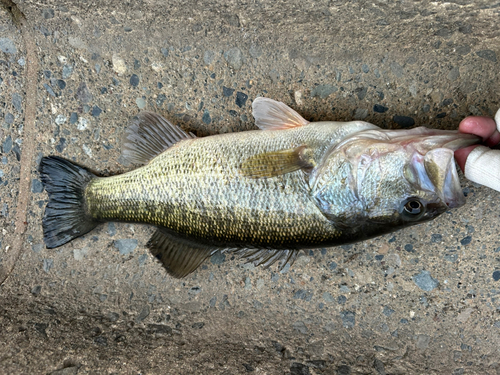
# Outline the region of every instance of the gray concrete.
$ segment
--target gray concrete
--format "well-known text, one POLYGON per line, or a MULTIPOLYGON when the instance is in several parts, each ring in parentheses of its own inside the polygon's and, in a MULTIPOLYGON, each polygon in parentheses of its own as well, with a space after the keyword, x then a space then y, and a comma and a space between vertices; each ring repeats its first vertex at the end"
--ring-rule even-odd
POLYGON ((0 288, 0 365, 3 373, 101 374, 106 373, 191 374, 195 373, 330 374, 495 374, 500 372, 500 243, 498 232, 500 193, 462 181, 468 204, 429 223, 354 245, 307 252, 287 272, 251 267, 229 257, 213 258, 185 280, 171 279, 144 247, 153 229, 140 225, 108 224, 58 249, 48 250, 43 246, 41 220, 47 197, 39 183, 35 167, 41 155, 62 155, 107 175, 127 170, 120 160, 120 139, 129 118, 143 108, 156 111, 199 136, 252 129, 251 101, 260 94, 287 103, 311 120, 363 119, 387 128, 421 125, 455 129, 461 119, 470 114, 492 115, 499 106, 500 33, 498 27, 500 4, 487 0, 468 5, 468 1, 435 2, 423 1, 202 1, 187 5, 182 1, 44 1, 18 1, 33 33, 39 65, 38 82, 27 79, 26 46, 8 11, 0 8, 0 100, 2 156, 0 168, 1 258, 5 261, 14 251, 9 242, 13 237, 23 148, 26 93, 37 88, 32 175, 24 246, 13 271, 0 288))

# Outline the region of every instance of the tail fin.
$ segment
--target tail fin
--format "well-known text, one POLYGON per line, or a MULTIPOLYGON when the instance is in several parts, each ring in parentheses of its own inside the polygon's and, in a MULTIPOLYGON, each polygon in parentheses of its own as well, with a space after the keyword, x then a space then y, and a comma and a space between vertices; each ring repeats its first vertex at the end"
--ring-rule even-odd
POLYGON ((39 169, 42 182, 49 196, 49 200, 45 210, 43 221, 44 242, 48 248, 54 248, 62 245, 92 230, 98 223, 91 218, 86 212, 84 198, 84 191, 89 181, 96 176, 81 167, 80 167, 64 159, 54 156, 50 156, 42 158, 39 169))

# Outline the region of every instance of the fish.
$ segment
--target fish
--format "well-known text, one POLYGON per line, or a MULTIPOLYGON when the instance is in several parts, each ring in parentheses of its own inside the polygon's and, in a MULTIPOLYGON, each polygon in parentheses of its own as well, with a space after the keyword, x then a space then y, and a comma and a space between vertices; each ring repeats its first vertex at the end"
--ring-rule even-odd
POLYGON ((449 209, 461 207, 465 202, 454 160, 454 150, 480 142, 478 137, 453 131, 421 127, 410 129, 383 129, 364 121, 337 122, 333 121, 309 122, 286 104, 259 96, 251 103, 257 130, 198 137, 172 124, 159 114, 145 111, 134 117, 125 132, 122 155, 125 160, 138 167, 125 173, 102 178, 88 169, 57 156, 46 156, 41 159, 39 172, 48 197, 42 224, 46 248, 55 248, 89 232, 101 223, 112 221, 149 224, 157 228, 146 245, 171 276, 181 278, 196 270, 207 258, 217 253, 233 253, 257 265, 268 267, 278 261, 280 269, 293 263, 300 250, 331 247, 365 240, 433 219, 449 209))

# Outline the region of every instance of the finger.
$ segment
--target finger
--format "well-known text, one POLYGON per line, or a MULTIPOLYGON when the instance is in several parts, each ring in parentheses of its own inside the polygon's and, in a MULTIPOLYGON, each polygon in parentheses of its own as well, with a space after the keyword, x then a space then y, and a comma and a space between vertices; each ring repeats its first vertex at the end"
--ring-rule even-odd
POLYGON ((490 147, 494 146, 500 143, 500 134, 498 130, 495 130, 495 131, 492 136, 491 136, 484 142, 490 147))
POLYGON ((483 138, 483 142, 487 140, 493 136, 498 138, 498 132, 496 129, 496 125, 494 120, 488 117, 476 116, 470 116, 461 121, 459 128, 459 132, 465 133, 474 134, 483 138))
POLYGON ((489 187, 500 192, 500 150, 493 150, 484 146, 477 146, 468 156, 464 173, 466 178, 472 181, 489 187))
POLYGON ((467 158, 472 150, 478 146, 479 145, 473 145, 468 147, 460 149, 455 151, 454 155, 457 163, 462 171, 463 173, 465 170, 465 165, 467 158))

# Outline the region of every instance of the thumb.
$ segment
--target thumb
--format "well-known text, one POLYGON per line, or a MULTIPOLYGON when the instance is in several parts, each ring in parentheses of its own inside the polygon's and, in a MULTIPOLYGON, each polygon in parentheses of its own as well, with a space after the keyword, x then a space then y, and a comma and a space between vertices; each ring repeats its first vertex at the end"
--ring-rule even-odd
MULTIPOLYGON (((493 150, 484 146, 476 146, 470 153, 465 161, 464 172, 466 178, 477 183, 491 188, 500 192, 500 150, 493 150)), ((459 160, 462 157, 459 153, 459 160)))

